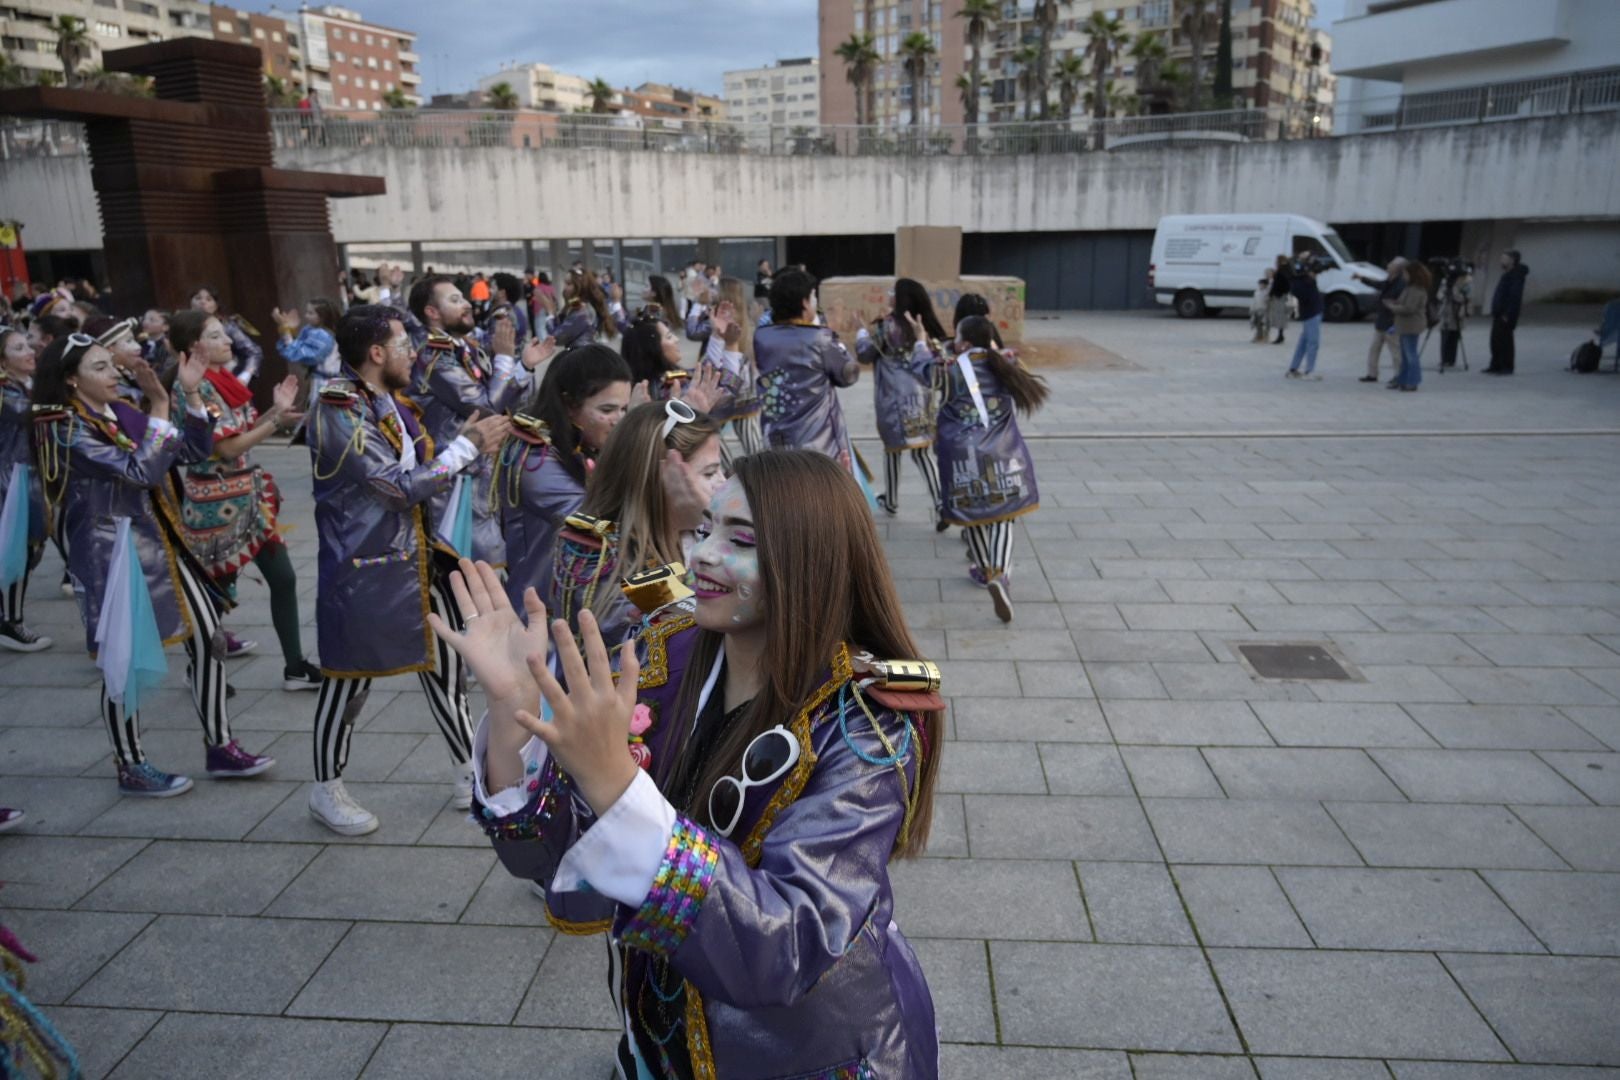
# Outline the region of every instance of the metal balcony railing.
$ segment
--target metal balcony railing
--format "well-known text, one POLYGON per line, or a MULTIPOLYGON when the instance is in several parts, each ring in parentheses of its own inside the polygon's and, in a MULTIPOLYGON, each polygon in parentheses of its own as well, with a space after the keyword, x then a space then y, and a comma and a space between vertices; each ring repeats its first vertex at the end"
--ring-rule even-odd
MULTIPOLYGON (((1620 109, 1620 66, 1559 76, 1342 103, 1328 109, 1301 103, 1257 109, 1060 120, 923 126, 781 125, 649 119, 614 115, 566 114, 529 110, 406 110, 371 113, 327 112, 319 118, 294 110, 271 110, 271 137, 277 152, 305 148, 507 148, 518 150, 610 149, 664 152, 788 156, 984 156, 1117 151, 1170 144, 1270 141, 1485 123, 1493 121, 1620 109)), ((79 125, 50 121, 0 121, 0 158, 83 155, 86 145, 79 125)))

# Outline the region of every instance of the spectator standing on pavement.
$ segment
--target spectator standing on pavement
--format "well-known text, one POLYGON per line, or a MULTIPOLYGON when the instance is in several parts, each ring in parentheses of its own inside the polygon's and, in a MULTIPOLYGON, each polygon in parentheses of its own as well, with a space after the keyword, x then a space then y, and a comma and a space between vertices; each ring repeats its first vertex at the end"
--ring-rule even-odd
POLYGON ((1417 390, 1421 380, 1421 367, 1419 359, 1419 338, 1427 327, 1427 310, 1432 279, 1427 267, 1420 263, 1412 263, 1405 271, 1406 285, 1397 298, 1381 302, 1392 315, 1394 333, 1398 336, 1401 356, 1401 364, 1394 379, 1388 384, 1388 388, 1411 392, 1417 390))
POLYGON ((1276 329, 1276 336, 1273 343, 1280 344, 1284 342, 1284 332, 1289 319, 1290 273, 1289 259, 1284 255, 1278 255, 1271 279, 1266 317, 1267 330, 1276 329))
POLYGON ((1301 335, 1286 377, 1320 380, 1321 376, 1315 373, 1324 309, 1322 296, 1317 286, 1314 263, 1306 261, 1296 265, 1290 276, 1290 292, 1299 304, 1298 317, 1301 323, 1301 335), (1305 365, 1301 371, 1302 359, 1305 365))
POLYGON ((1490 363, 1483 373, 1494 375, 1512 375, 1515 369, 1515 344, 1514 335, 1521 311, 1525 281, 1529 271, 1517 250, 1508 250, 1501 255, 1500 265, 1504 273, 1497 283, 1492 302, 1492 325, 1490 339, 1490 363))
POLYGON ((1452 268, 1443 285, 1440 306, 1441 369, 1455 367, 1462 333, 1467 317, 1472 285, 1472 268, 1465 263, 1452 268))
POLYGON ((1403 359, 1394 325, 1394 316, 1391 305, 1408 287, 1405 272, 1407 260, 1397 255, 1386 267, 1386 277, 1381 281, 1356 275, 1357 279, 1380 288, 1379 304, 1375 315, 1373 339, 1369 347, 1366 375, 1361 378, 1360 382, 1373 383, 1378 382, 1381 353, 1387 349, 1398 381, 1403 359))

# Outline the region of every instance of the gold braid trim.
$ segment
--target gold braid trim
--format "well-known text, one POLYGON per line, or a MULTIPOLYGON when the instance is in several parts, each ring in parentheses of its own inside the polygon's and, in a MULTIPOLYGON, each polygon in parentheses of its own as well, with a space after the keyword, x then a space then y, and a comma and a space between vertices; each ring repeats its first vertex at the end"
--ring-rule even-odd
POLYGON ((653 624, 647 632, 647 658, 638 680, 638 690, 657 689, 667 684, 669 676, 667 643, 669 638, 695 625, 695 617, 688 615, 684 615, 653 624))
POLYGON ((713 1054, 713 1050, 701 996, 694 985, 689 981, 684 983, 686 1039, 689 1059, 694 1080, 718 1080, 719 1076, 713 1054))
POLYGON ((819 687, 788 725, 801 746, 801 756, 790 773, 773 795, 747 838, 740 847, 749 867, 757 867, 761 857, 764 839, 779 813, 794 802, 804 789, 818 759, 811 744, 811 717, 841 686, 853 677, 850 652, 847 644, 841 644, 834 658, 830 678, 819 687))
POLYGON ((590 922, 577 922, 564 919, 554 915, 547 902, 544 910, 549 924, 560 933, 571 936, 592 936, 607 932, 612 929, 613 919, 608 919, 590 922))

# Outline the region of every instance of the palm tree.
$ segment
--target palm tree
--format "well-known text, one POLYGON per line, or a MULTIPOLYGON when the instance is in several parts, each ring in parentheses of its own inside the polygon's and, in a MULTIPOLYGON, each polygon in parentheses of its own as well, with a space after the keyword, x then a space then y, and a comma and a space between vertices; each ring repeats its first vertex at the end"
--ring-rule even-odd
POLYGON ((70 15, 59 15, 50 28, 57 36, 55 51, 62 65, 65 79, 69 87, 78 84, 78 66, 92 54, 92 43, 87 27, 83 20, 70 15))
POLYGON ((407 94, 400 87, 396 86, 391 88, 383 95, 382 100, 387 109, 395 111, 409 110, 413 104, 407 94))
POLYGON ((298 92, 285 81, 282 77, 274 75, 266 75, 264 79, 266 96, 268 107, 275 109, 297 108, 299 97, 298 92))
POLYGON ((1129 105, 1129 98, 1119 90, 1114 80, 1108 79, 1100 89, 1088 89, 1084 94, 1085 105, 1097 119, 1104 119, 1113 114, 1127 112, 1129 105))
POLYGON ((0 49, 0 89, 5 89, 24 86, 33 84, 33 78, 27 69, 13 61, 8 54, 0 49))
POLYGON ((1066 122, 1072 119, 1074 107, 1079 98, 1080 88, 1086 74, 1083 59, 1071 51, 1058 61, 1053 73, 1058 84, 1060 103, 1063 118, 1066 122))
POLYGON ((515 111, 519 106, 519 99, 517 93, 509 82, 501 81, 490 87, 484 94, 490 107, 498 111, 515 111))
POLYGON ((1094 85, 1092 112, 1096 119, 1105 118, 1107 114, 1108 96, 1105 87, 1109 71, 1116 56, 1127 40, 1122 20, 1118 17, 1109 18, 1103 11, 1094 11, 1083 26, 1083 30, 1089 39, 1085 54, 1091 62, 1094 85))
POLYGON ((1032 109, 1040 82, 1040 73, 1037 66, 1040 54, 1037 46, 1025 45, 1014 52, 1010 58, 1018 68, 1017 79, 1019 92, 1024 100, 1024 120, 1028 121, 1032 119, 1032 109))
POLYGON ((899 49, 911 87, 911 122, 914 127, 921 127, 924 105, 924 92, 927 85, 931 60, 937 53, 930 34, 920 31, 912 31, 902 41, 899 49))
POLYGON ((1207 0, 1180 0, 1180 25, 1185 36, 1191 52, 1191 90, 1189 111, 1197 112, 1201 109, 1204 78, 1203 62, 1204 54, 1211 36, 1218 30, 1218 16, 1208 5, 1207 0))
MULTIPOLYGON (((977 125, 979 118, 979 94, 982 81, 982 52, 985 39, 1000 13, 998 0, 963 0, 962 9, 957 12, 956 17, 965 20, 965 38, 971 50, 969 81, 970 88, 963 91, 964 120, 967 125, 977 125)), ((958 86, 963 86, 959 77, 958 86)))
POLYGON ((1068 5, 1072 0, 1035 0, 1033 16, 1037 31, 1037 80, 1036 87, 1043 119, 1049 116, 1050 110, 1049 96, 1051 57, 1051 41, 1056 31, 1060 9, 1068 5))
POLYGON ((613 87, 604 80, 599 77, 591 82, 587 88, 587 92, 590 98, 590 113, 599 115, 606 114, 612 112, 612 100, 615 95, 613 87))
POLYGON ((881 57, 876 48, 876 38, 870 33, 852 33, 850 37, 838 46, 834 52, 846 63, 846 79, 854 86, 857 126, 875 123, 872 93, 876 69, 881 57))
POLYGON ((1136 35, 1129 45, 1129 54, 1136 71, 1136 96, 1140 111, 1152 111, 1151 104, 1163 100, 1165 89, 1162 82, 1161 74, 1168 57, 1168 51, 1161 36, 1154 32, 1143 32, 1136 35))

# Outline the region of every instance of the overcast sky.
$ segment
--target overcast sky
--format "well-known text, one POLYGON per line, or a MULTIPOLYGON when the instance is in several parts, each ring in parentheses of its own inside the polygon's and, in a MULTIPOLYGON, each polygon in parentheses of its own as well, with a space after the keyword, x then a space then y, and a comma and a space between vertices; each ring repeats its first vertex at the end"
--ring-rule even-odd
MULTIPOLYGON (((782 58, 814 55, 817 50, 817 0, 508 0, 348 0, 342 4, 383 25, 417 32, 425 95, 473 89, 479 77, 512 62, 542 62, 587 78, 602 77, 615 86, 634 86, 644 82, 669 83, 719 95, 724 70, 768 65, 782 58)), ((1344 0, 1317 0, 1319 25, 1340 15, 1344 0)), ((246 0, 242 7, 266 11, 272 0, 246 0)), ((290 9, 297 1, 282 0, 281 7, 290 9)))

